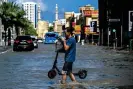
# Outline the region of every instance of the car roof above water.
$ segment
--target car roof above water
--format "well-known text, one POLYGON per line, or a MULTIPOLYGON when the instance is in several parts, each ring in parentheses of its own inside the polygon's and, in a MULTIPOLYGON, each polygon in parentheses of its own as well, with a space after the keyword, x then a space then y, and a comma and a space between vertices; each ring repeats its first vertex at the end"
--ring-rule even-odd
POLYGON ((16 39, 25 40, 31 39, 31 37, 27 35, 23 35, 21 36, 17 36, 16 39))

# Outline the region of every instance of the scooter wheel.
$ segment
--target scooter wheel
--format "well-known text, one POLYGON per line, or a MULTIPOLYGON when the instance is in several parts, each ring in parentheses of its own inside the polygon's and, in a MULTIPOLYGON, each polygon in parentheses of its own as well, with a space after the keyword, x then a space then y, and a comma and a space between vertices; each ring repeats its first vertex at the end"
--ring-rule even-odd
POLYGON ((87 71, 85 70, 80 70, 78 73, 80 79, 85 79, 87 75, 87 71))
POLYGON ((51 79, 55 78, 56 74, 57 74, 55 70, 53 69, 48 72, 48 77, 51 79))

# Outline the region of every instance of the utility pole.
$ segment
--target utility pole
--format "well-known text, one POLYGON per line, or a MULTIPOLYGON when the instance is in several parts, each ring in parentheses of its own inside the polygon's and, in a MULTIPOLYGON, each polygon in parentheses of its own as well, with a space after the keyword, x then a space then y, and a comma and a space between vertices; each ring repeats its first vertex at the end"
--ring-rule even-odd
POLYGON ((85 31, 84 26, 85 20, 84 22, 85 19, 83 9, 82 10, 82 17, 81 30, 81 45, 84 45, 85 37, 85 32, 84 29, 85 31))
POLYGON ((109 10, 109 4, 108 0, 104 0, 106 1, 106 22, 108 23, 105 23, 107 27, 106 26, 107 34, 107 44, 109 48, 109 12, 108 14, 109 10))
POLYGON ((103 28, 102 30, 102 46, 103 44, 103 28))
POLYGON ((122 20, 121 27, 121 48, 123 45, 123 13, 122 11, 122 15, 121 22, 122 20))
POLYGON ((113 48, 116 49, 117 45, 117 41, 116 30, 114 29, 113 28, 114 36, 113 48))
POLYGON ((110 43, 109 40, 110 40, 109 37, 110 33, 109 28, 108 26, 108 48, 110 43))

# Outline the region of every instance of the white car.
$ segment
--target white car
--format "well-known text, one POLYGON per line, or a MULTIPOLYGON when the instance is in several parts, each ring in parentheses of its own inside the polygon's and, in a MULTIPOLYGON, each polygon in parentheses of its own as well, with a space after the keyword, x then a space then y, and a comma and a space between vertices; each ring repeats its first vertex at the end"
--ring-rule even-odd
POLYGON ((43 43, 43 40, 42 39, 38 39, 37 43, 38 42, 39 43, 43 43))
POLYGON ((33 43, 35 48, 38 48, 38 44, 37 37, 35 36, 31 36, 33 43))

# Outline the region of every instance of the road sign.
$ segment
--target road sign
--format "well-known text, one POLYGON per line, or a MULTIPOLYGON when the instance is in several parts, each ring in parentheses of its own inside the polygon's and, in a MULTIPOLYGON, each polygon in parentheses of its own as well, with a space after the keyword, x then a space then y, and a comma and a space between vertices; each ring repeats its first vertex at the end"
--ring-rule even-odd
POLYGON ((90 23, 90 27, 92 32, 97 32, 97 21, 91 21, 90 23))
POLYGON ((119 22, 121 20, 119 19, 109 19, 109 22, 119 22))
POLYGON ((97 24, 97 21, 91 21, 90 23, 90 27, 94 27, 95 24, 97 24))
POLYGON ((133 27, 132 29, 133 25, 133 11, 129 11, 129 21, 128 22, 129 26, 128 27, 128 31, 132 31, 133 27))

